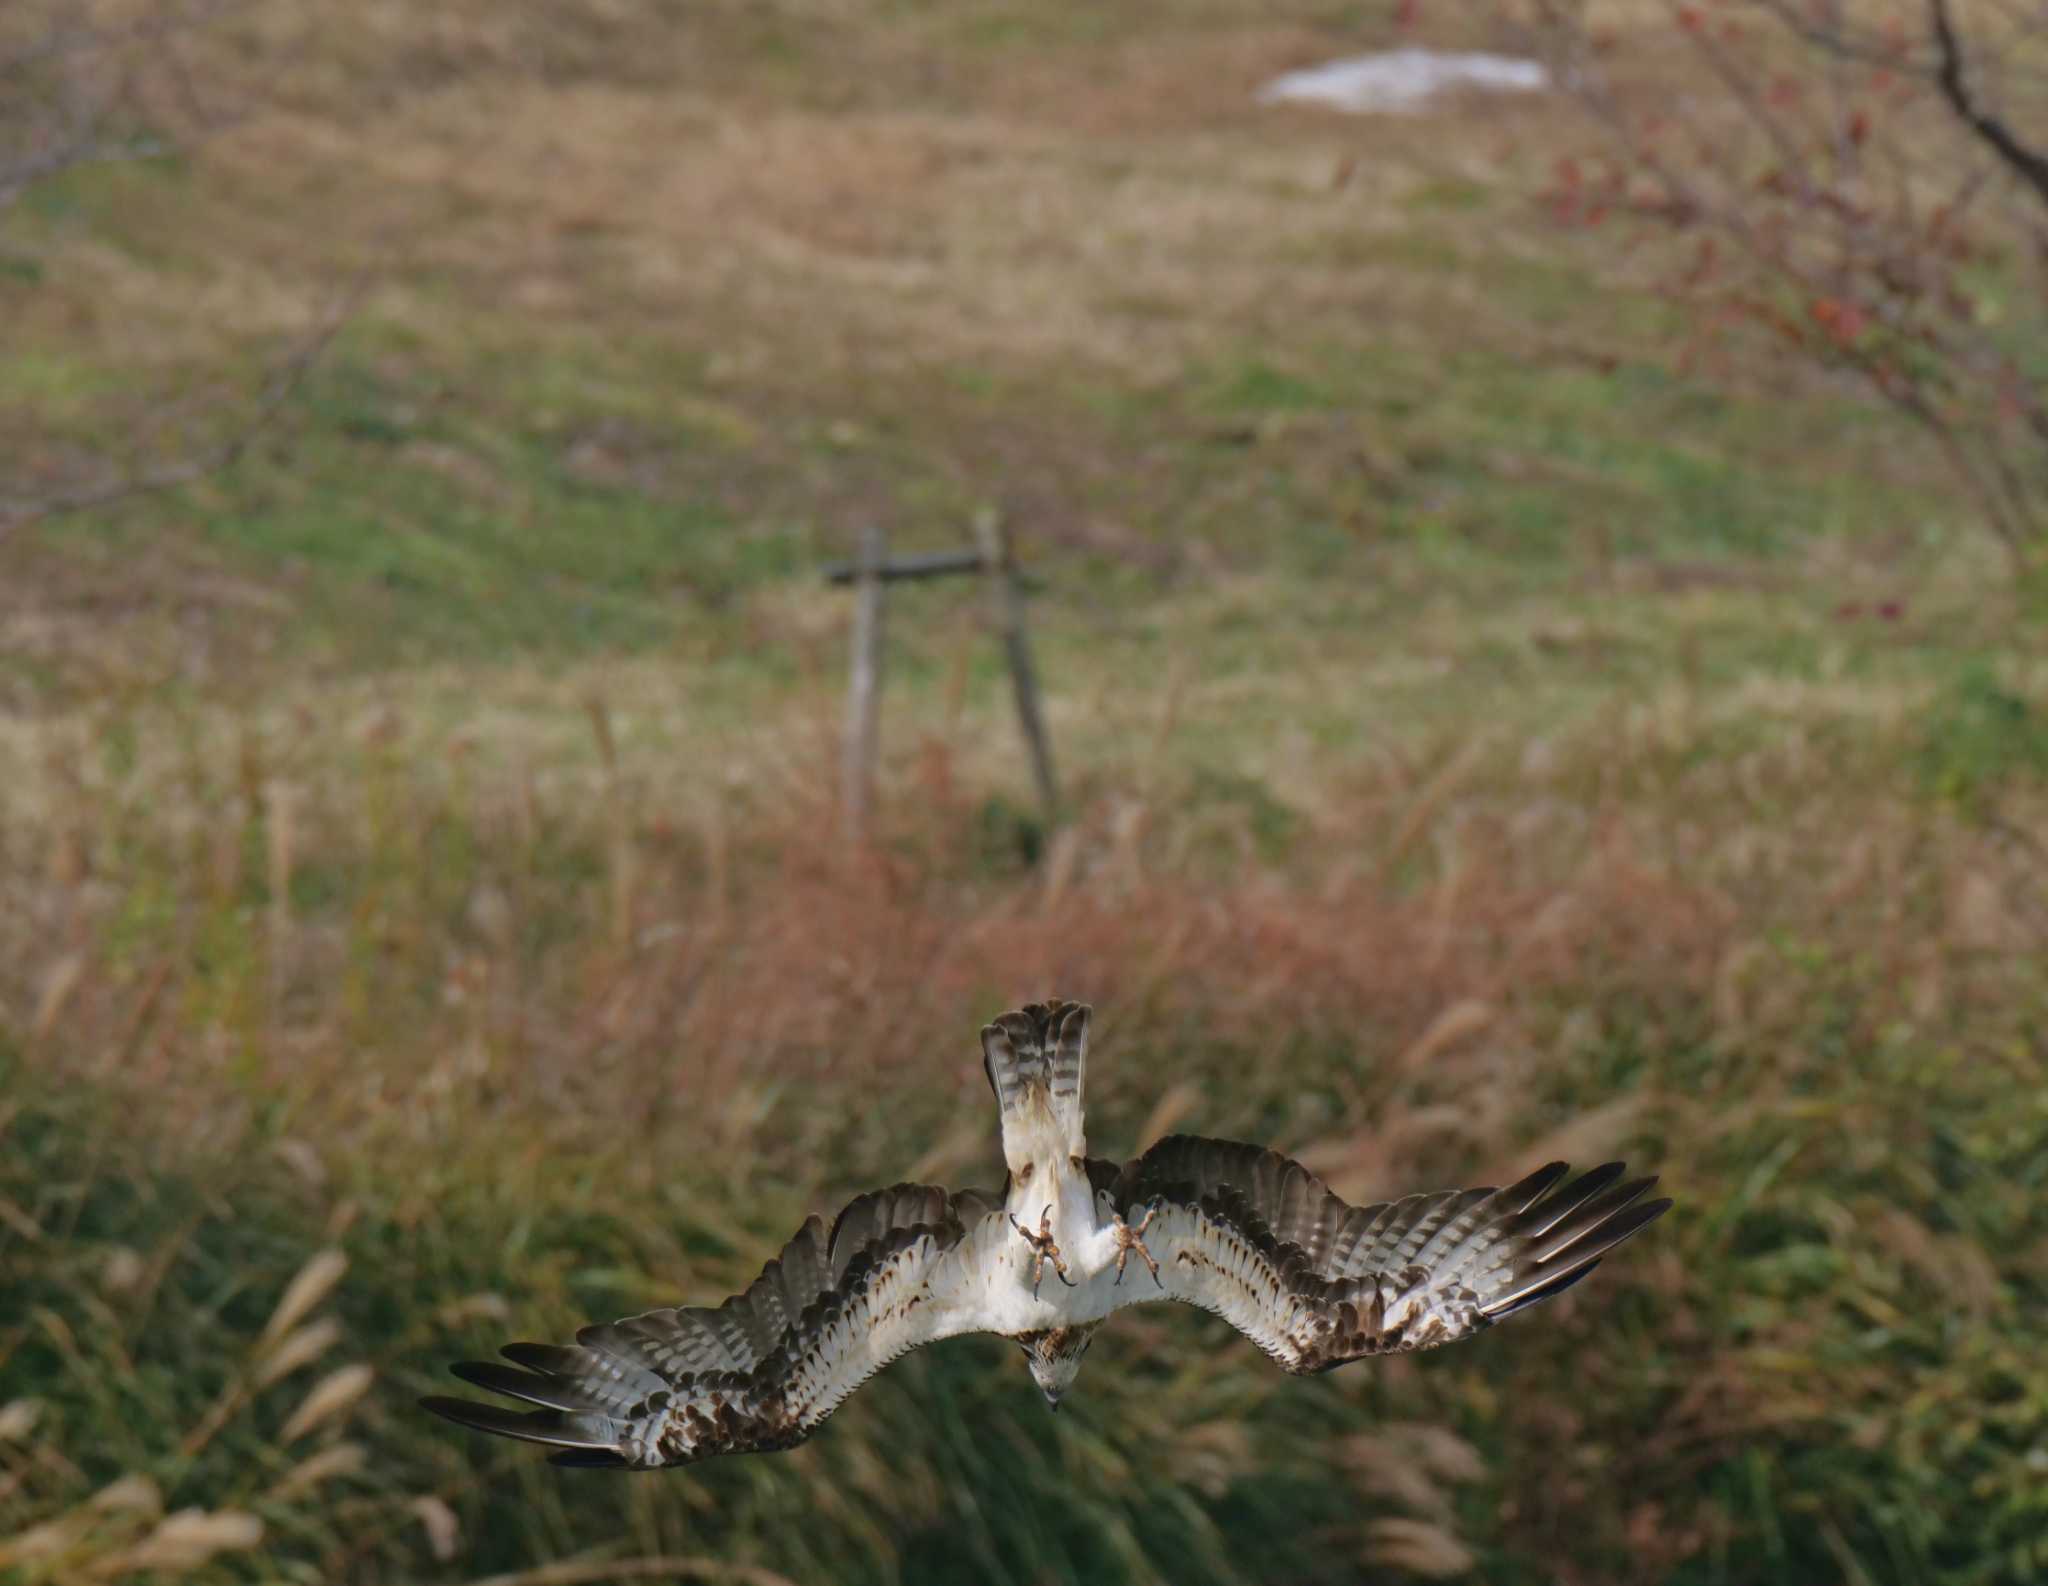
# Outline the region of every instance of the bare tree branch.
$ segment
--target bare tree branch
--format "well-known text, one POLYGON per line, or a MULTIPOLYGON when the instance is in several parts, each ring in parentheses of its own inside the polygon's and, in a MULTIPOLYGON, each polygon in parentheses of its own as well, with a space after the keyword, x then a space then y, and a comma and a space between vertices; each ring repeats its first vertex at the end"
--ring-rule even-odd
POLYGON ((138 20, 114 27, 100 27, 74 18, 68 25, 52 26, 48 33, 8 54, 0 54, 0 78, 65 55, 157 42, 174 35, 187 33, 231 12, 246 10, 250 0, 197 0, 182 6, 165 3, 138 20))
MULTIPOLYGON (((86 0, 60 0, 45 23, 24 22, 17 11, 0 30, 0 219, 35 187, 83 164, 151 157, 220 131, 228 122, 204 106, 178 49, 197 30, 246 5, 248 0, 157 0, 141 12, 107 24, 86 0), (167 102, 182 130, 172 139, 152 130, 167 102)), ((10 493, 0 480, 0 537, 51 517, 180 486, 233 464, 272 425, 366 292, 367 274, 346 289, 268 372, 248 406, 210 439, 185 435, 167 458, 153 440, 173 410, 169 404, 128 430, 126 438, 77 463, 68 481, 10 493)))
POLYGON ((84 481, 27 496, 0 497, 0 542, 13 532, 50 518, 106 505, 122 499, 174 489, 233 465, 271 426, 348 320, 370 284, 367 276, 353 283, 315 326, 273 368, 251 408, 226 438, 165 463, 150 465, 107 463, 84 481))
POLYGON ((2048 386, 2024 359, 2048 325, 2042 295, 2014 288, 2013 269, 2048 270, 2048 156, 2026 144, 1991 108, 1992 84, 2035 79, 2025 50, 2038 31, 2000 21, 1975 41, 1996 78, 1969 75, 1950 0, 1929 0, 1932 38, 1854 30, 1851 9, 1835 0, 1738 0, 1738 15, 1669 0, 1671 22, 1703 60, 1714 93, 1637 99, 1618 90, 1607 68, 1614 40, 1596 37, 1572 0, 1533 0, 1557 75, 1606 133, 1625 174, 1589 186, 1573 170, 1561 175, 1560 213, 1579 224, 1596 225, 1609 211, 1633 211, 1732 245, 1696 247, 1667 287, 1702 310, 1708 326, 1746 319, 1792 362, 1855 377, 1929 439, 1980 518, 2020 566, 2048 548, 2048 386), (1770 23, 1761 35, 1744 24, 1741 11, 1770 23))
POLYGON ((246 4, 246 0, 163 0, 142 16, 116 26, 100 26, 88 9, 50 22, 47 32, 0 58, 0 214, 32 187, 79 165, 158 157, 172 151, 174 140, 148 128, 151 119, 132 64, 139 51, 153 65, 155 77, 172 84, 184 124, 175 141, 177 147, 224 129, 232 119, 203 107, 176 48, 180 40, 246 4))
POLYGON ((2043 202, 2048 204, 2048 157, 2024 145, 2001 120, 1982 107, 1972 95, 1967 80, 1962 48, 1955 29, 1948 0, 1929 0, 1933 35, 1940 58, 1936 79, 1943 95, 1955 112, 2008 166, 2029 185, 2043 202))

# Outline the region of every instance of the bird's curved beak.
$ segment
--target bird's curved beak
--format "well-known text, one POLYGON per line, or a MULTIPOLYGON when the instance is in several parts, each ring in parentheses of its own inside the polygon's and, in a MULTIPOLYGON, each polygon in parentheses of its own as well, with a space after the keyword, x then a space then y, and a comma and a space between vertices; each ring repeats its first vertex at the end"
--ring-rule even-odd
POLYGON ((1061 1394, 1048 1390, 1042 1390, 1046 1403, 1051 1411, 1057 1412, 1061 1401, 1061 1394))

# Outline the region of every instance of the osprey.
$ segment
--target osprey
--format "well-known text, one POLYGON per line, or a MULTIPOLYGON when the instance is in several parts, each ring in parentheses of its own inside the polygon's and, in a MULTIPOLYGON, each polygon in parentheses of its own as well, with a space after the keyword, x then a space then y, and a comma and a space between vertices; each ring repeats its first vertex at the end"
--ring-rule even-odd
POLYGON ((1051 1000, 1003 1014, 981 1031, 985 1068, 997 1101, 1008 1180, 1002 1197, 904 1183, 853 1199, 829 1227, 814 1215, 743 1293, 714 1308, 668 1308, 579 1331, 575 1345, 506 1344, 506 1364, 470 1361, 451 1368, 468 1383, 539 1408, 523 1412, 459 1398, 425 1398, 424 1408, 471 1428, 550 1446, 561 1465, 651 1469, 725 1454, 786 1449, 804 1440, 862 1383, 908 1350, 961 1333, 995 1333, 1018 1343, 1048 1404, 1058 1407, 1101 1321, 1122 1307, 1154 1298, 1182 1301, 1219 1314, 1288 1372, 1311 1375, 1360 1358, 1448 1344, 1569 1287, 1672 1203, 1641 1199, 1655 1178, 1626 1179, 1615 1162, 1566 1182, 1567 1165, 1552 1162, 1510 1186, 1415 1195, 1389 1203, 1352 1208, 1295 1160, 1253 1145, 1174 1135, 1122 1165, 1087 1156, 1082 1100, 1091 1009, 1051 1000))

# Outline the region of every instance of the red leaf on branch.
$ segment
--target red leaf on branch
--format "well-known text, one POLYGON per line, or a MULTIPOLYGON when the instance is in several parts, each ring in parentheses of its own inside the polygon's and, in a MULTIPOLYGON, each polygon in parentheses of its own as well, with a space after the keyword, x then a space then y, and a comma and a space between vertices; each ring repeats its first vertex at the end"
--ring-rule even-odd
POLYGON ((1809 306, 1809 313, 1812 319, 1831 335, 1839 345, 1848 346, 1858 338, 1868 322, 1868 316, 1859 305, 1833 298, 1815 298, 1809 306))

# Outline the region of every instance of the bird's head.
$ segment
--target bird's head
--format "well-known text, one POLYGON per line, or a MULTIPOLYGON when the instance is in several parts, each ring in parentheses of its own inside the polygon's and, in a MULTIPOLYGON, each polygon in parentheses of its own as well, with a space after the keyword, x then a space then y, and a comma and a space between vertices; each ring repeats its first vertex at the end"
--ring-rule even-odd
POLYGON ((1067 1326, 1017 1335, 1016 1340, 1026 1354, 1032 1376, 1051 1408, 1055 1410, 1075 1379, 1097 1326, 1093 1324, 1086 1326, 1067 1326))

